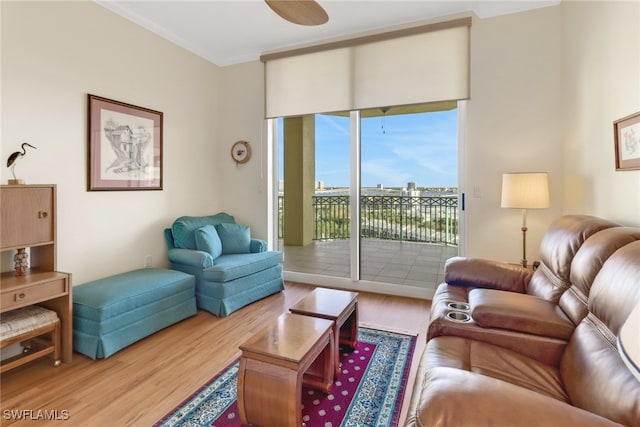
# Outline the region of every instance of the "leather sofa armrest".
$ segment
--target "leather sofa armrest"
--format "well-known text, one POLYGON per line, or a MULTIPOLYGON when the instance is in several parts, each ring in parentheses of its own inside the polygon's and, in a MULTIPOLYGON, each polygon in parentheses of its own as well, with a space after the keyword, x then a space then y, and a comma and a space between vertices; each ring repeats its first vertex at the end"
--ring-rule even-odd
POLYGON ((267 251, 267 242, 263 240, 254 238, 252 238, 250 242, 250 252, 252 253, 256 253, 263 252, 267 251))
POLYGON ((496 289, 521 293, 524 293, 533 272, 516 265, 481 258, 463 257, 453 257, 448 260, 445 265, 445 282, 452 285, 467 286, 496 289))
POLYGON ((207 252, 188 249, 175 248, 168 250, 168 258, 171 263, 185 265, 198 268, 199 269, 205 269, 213 266, 213 257, 207 252))
POLYGON ((426 370, 416 381, 405 427, 414 426, 495 426, 523 427, 538 426, 621 426, 610 420, 539 393, 499 380, 456 368, 438 367, 426 370))
POLYGON ((531 295, 477 288, 469 292, 469 303, 472 317, 478 326, 485 328, 498 328, 528 333, 536 335, 568 340, 575 329, 574 325, 557 304, 531 295))

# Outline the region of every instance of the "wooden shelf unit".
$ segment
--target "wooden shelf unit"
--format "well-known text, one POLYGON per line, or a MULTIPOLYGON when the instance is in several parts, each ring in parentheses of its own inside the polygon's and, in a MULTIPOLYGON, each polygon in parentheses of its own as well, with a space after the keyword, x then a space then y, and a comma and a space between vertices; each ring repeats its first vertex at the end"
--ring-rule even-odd
POLYGON ((26 275, 18 277, 13 270, 0 274, 0 313, 6 312, 34 304, 56 311, 60 320, 61 328, 61 346, 62 360, 67 363, 71 363, 73 350, 72 339, 72 291, 71 274, 57 271, 56 212, 56 185, 2 185, 0 189, 0 252, 13 251, 19 248, 29 248, 29 269, 26 275))

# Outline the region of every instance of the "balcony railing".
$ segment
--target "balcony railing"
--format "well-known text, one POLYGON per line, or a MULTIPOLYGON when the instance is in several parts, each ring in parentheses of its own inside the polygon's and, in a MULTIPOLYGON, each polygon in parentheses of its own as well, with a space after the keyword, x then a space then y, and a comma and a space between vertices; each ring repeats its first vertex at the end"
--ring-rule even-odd
MULTIPOLYGON (((367 195, 360 198, 361 213, 360 222, 360 237, 418 242, 439 243, 458 245, 458 195, 444 196, 376 196, 367 195)), ((350 238, 350 211, 349 196, 313 196, 314 240, 319 241, 346 239, 350 238)), ((279 196, 279 238, 283 237, 283 228, 284 196, 279 196)))

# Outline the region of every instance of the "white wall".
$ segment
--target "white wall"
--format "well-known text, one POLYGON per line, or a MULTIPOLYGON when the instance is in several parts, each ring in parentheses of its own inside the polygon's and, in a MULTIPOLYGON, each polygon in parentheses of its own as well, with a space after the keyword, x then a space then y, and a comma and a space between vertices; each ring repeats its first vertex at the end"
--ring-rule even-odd
MULTIPOLYGON (((144 255, 152 254, 154 267, 167 265, 163 231, 177 216, 215 213, 220 207, 217 139, 220 114, 218 110, 220 71, 218 67, 158 37, 92 2, 46 2, 1 2, 1 44, 2 160, 26 141, 37 147, 16 168, 17 175, 28 183, 55 183, 58 189, 58 269, 73 273, 74 284, 143 266, 144 255), (93 94, 164 112, 164 191, 146 191, 86 192, 87 143, 86 139, 87 93, 93 94)), ((3 167, 1 175, 4 184, 10 176, 9 170, 3 167)), ((12 269, 5 260, 2 270, 12 269)))
POLYGON ((597 215, 627 225, 640 225, 640 171, 615 172, 614 164, 613 121, 640 110, 640 2, 563 1, 559 6, 483 20, 474 19, 472 30, 472 98, 468 104, 465 189, 467 196, 467 254, 517 262, 521 256, 520 212, 500 208, 500 176, 507 171, 548 171, 550 175, 551 209, 529 211, 527 256, 529 260, 537 259, 537 250, 542 234, 551 221, 559 215, 574 213, 597 215), (474 198, 474 188, 480 196, 474 198))
POLYGON ((264 239, 268 237, 267 203, 268 199, 267 184, 269 177, 268 172, 266 122, 264 118, 264 70, 263 63, 257 61, 221 68, 221 78, 224 83, 221 88, 220 99, 221 108, 220 115, 220 143, 217 153, 220 159, 219 166, 219 180, 222 187, 220 193, 223 210, 233 214, 237 222, 250 225, 252 236, 264 239), (231 146, 238 140, 245 140, 249 142, 252 150, 252 156, 249 162, 237 165, 230 157, 231 146))
POLYGON ((561 66, 561 12, 558 6, 528 12, 487 19, 474 19, 471 31, 471 98, 467 103, 466 162, 464 189, 466 193, 466 255, 498 259, 518 263, 522 257, 521 210, 500 208, 502 174, 506 172, 549 172, 551 208, 542 210, 530 210, 528 214, 527 260, 538 259, 537 252, 542 234, 553 219, 562 214, 562 171, 561 66))
POLYGON ((615 171, 615 160, 613 136, 613 121, 640 111, 640 2, 578 2, 562 2, 564 32, 563 59, 563 95, 565 129, 564 150, 564 186, 565 212, 577 212, 597 215, 630 225, 640 225, 640 171, 615 171))

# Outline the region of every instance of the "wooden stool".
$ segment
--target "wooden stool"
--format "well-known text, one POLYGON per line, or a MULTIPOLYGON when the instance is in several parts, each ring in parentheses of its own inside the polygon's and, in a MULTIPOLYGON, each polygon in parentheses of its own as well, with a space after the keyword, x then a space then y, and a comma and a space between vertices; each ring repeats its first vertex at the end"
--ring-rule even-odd
POLYGON ((335 342, 335 378, 337 378, 341 370, 339 356, 340 358, 339 344, 343 344, 347 345, 353 349, 357 347, 358 319, 357 301, 358 293, 354 292, 323 288, 316 288, 309 294, 303 298, 290 309, 292 313, 309 316, 327 319, 333 321, 333 334, 335 342))
POLYGON ((331 321, 324 319, 285 313, 278 320, 262 329, 239 347, 242 351, 238 375, 238 406, 241 423, 245 425, 291 427, 298 427, 302 426, 301 404, 302 384, 327 392, 332 386, 334 367, 334 342, 331 321))
POLYGON ((46 355, 53 354, 54 366, 60 366, 61 344, 61 333, 60 322, 56 312, 33 305, 3 313, 0 319, 0 349, 16 343, 28 343, 21 354, 1 362, 0 373, 4 372, 46 355), (38 339, 41 335, 51 334, 51 340, 38 339))

